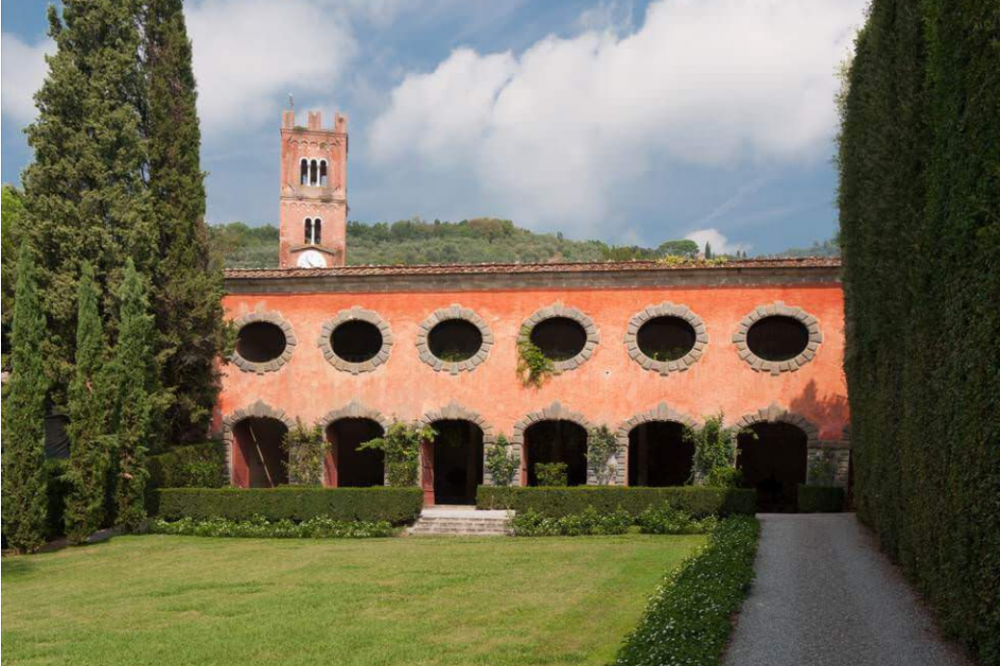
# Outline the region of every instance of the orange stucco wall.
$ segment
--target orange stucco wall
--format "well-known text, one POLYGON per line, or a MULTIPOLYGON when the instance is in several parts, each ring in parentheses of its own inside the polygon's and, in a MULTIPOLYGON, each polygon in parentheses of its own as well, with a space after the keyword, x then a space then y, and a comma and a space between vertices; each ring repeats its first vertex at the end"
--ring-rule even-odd
POLYGON ((481 415, 495 432, 510 435, 514 422, 558 400, 565 408, 584 414, 591 422, 617 429, 621 422, 664 401, 672 409, 700 420, 704 415, 724 411, 729 421, 775 403, 810 420, 819 428, 821 440, 839 440, 848 419, 845 380, 843 374, 843 294, 838 283, 813 285, 742 287, 685 287, 630 290, 547 290, 411 293, 228 295, 223 304, 232 319, 254 311, 278 311, 292 326, 299 342, 289 362, 277 371, 257 375, 226 364, 218 414, 220 418, 260 400, 308 423, 355 400, 390 417, 412 420, 453 401, 481 415), (557 301, 582 311, 592 319, 600 331, 600 342, 592 357, 579 368, 548 379, 541 388, 524 388, 516 374, 516 337, 524 319, 557 301), (732 337, 741 319, 757 306, 777 301, 803 309, 818 318, 824 339, 815 358, 799 370, 774 376, 755 371, 739 358, 732 337), (664 376, 644 369, 629 357, 622 341, 630 318, 645 307, 666 301, 686 305, 704 320, 710 340, 702 358, 689 370, 664 376), (433 311, 454 304, 470 308, 487 321, 496 339, 488 360, 473 371, 453 375, 435 371, 419 359, 415 343, 420 323, 433 311), (388 362, 372 372, 354 375, 338 370, 325 360, 317 343, 323 322, 354 305, 378 312, 390 325, 395 340, 388 362))

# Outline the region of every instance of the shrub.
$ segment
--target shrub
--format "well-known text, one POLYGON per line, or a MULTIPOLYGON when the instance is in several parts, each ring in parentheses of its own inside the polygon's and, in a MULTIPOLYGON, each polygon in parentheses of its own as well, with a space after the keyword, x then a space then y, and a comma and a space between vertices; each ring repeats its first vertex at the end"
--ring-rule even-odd
POLYGON ((681 566, 669 574, 653 596, 637 628, 626 638, 615 659, 615 666, 646 666, 662 664, 686 664, 712 666, 718 663, 732 628, 731 615, 738 610, 750 588, 754 573, 753 567, 759 527, 756 520, 749 517, 736 517, 723 520, 712 533, 707 544, 681 566))
POLYGON ((546 517, 558 517, 579 514, 591 506, 605 514, 621 508, 636 517, 651 506, 657 506, 665 502, 697 518, 703 518, 710 515, 754 514, 756 510, 756 492, 751 489, 728 489, 693 486, 658 488, 614 486, 583 486, 568 488, 525 487, 497 488, 490 486, 480 486, 477 493, 477 507, 484 509, 510 508, 521 513, 531 509, 546 517))
POLYGON ((836 476, 837 463, 835 451, 828 449, 824 449, 819 452, 815 460, 810 461, 807 478, 808 484, 812 486, 833 486, 836 476))
POLYGON ((845 494, 843 487, 809 485, 799 484, 798 489, 798 509, 799 513, 839 512, 844 510, 845 494))
POLYGON ((716 528, 718 519, 713 515, 708 516, 700 520, 694 519, 691 515, 665 502, 657 506, 651 506, 641 513, 636 521, 643 533, 650 534, 701 534, 710 532, 716 528))
POLYGON ((508 441, 504 435, 500 433, 492 445, 487 448, 485 466, 495 486, 510 487, 520 467, 520 456, 512 451, 508 441))
POLYGON ((392 536, 399 530, 387 521, 339 521, 324 517, 316 517, 300 522, 284 519, 272 522, 259 515, 255 515, 245 520, 232 520, 220 517, 201 520, 185 518, 172 522, 165 521, 161 518, 154 518, 149 525, 150 532, 159 534, 222 537, 267 538, 364 538, 392 536))
POLYGON ((307 429, 298 418, 295 427, 287 431, 282 439, 282 447, 288 454, 288 461, 286 465, 289 477, 293 483, 300 485, 321 485, 325 458, 330 445, 324 436, 322 428, 317 424, 307 429))
POLYGON ((214 441, 173 448, 165 453, 148 457, 148 466, 150 477, 149 483, 152 488, 167 488, 190 487, 217 488, 226 485, 225 455, 221 442, 214 441))
POLYGON ((737 429, 724 427, 724 413, 706 417, 703 425, 700 429, 685 428, 685 438, 693 443, 695 448, 692 464, 691 481, 708 485, 731 481, 732 478, 727 471, 735 467, 737 429))
POLYGON ((596 481, 597 485, 605 486, 611 483, 616 474, 616 467, 610 462, 618 451, 618 440, 605 424, 592 429, 588 432, 587 445, 587 466, 596 481))
POLYGON ((318 517, 341 521, 386 521, 396 525, 415 521, 422 508, 422 491, 418 488, 394 488, 384 487, 362 488, 335 488, 284 486, 271 489, 241 489, 237 488, 203 489, 186 488, 157 490, 153 493, 151 510, 164 520, 172 521, 187 517, 197 520, 220 518, 240 521, 258 515, 269 521, 289 520, 305 521, 318 517))
POLYGON ((560 462, 555 462, 551 463, 535 463, 534 468, 538 486, 545 487, 564 487, 568 486, 568 467, 566 463, 560 462))
POLYGON ((383 436, 368 441, 360 446, 359 450, 375 449, 383 451, 388 485, 394 487, 408 487, 417 485, 420 455, 420 446, 423 441, 433 440, 436 434, 432 427, 412 425, 400 422, 392 423, 383 436))
POLYGON ((703 485, 716 488, 735 488, 739 487, 743 479, 743 475, 742 471, 733 467, 716 467, 711 469, 705 478, 703 485))
POLYGON ((516 515, 511 522, 511 527, 515 536, 570 536, 593 535, 618 535, 627 533, 633 521, 632 516, 623 510, 619 510, 608 513, 601 513, 593 507, 589 507, 579 514, 555 518, 546 517, 531 509, 516 515))

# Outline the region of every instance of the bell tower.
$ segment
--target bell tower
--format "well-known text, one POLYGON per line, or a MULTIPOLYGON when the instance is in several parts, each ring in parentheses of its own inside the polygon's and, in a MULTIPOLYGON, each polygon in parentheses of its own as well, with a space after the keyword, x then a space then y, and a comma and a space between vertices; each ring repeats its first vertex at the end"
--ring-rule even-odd
POLYGON ((345 265, 347 208, 346 177, 348 142, 347 117, 336 113, 332 129, 322 128, 321 112, 307 112, 307 126, 296 125, 295 110, 283 111, 281 131, 281 172, 279 264, 281 268, 319 268, 345 265))

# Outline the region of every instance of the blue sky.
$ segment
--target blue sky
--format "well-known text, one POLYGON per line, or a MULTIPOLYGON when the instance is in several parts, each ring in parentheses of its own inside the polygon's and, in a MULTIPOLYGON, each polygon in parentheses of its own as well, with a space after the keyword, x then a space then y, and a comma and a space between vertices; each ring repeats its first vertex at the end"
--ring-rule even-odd
MULTIPOLYGON (((836 74, 863 19, 865 0, 658 0, 647 2, 563 0, 187 0, 186 11, 194 47, 203 135, 203 166, 209 173, 209 222, 276 223, 280 111, 292 91, 298 109, 320 108, 328 120, 335 109, 350 116, 349 198, 352 220, 381 221, 414 217, 455 220, 487 215, 510 218, 523 227, 610 242, 651 244, 688 235, 719 248, 765 253, 829 238, 836 230, 834 149, 836 74)), ((21 130, 33 117, 31 95, 45 75, 45 2, 2 0, 2 180, 15 183, 30 156, 21 130)))

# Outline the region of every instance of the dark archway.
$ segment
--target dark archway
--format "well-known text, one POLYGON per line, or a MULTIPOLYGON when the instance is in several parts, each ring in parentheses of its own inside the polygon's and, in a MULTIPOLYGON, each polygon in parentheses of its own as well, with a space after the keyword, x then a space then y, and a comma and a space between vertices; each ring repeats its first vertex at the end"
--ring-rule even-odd
POLYGON ((527 486, 538 486, 538 478, 535 467, 539 463, 552 463, 561 462, 567 464, 567 480, 569 486, 587 485, 587 432, 585 428, 574 422, 566 420, 543 420, 530 425, 524 432, 524 464, 527 470, 527 486))
POLYGON ((680 423, 665 421, 654 421, 641 424, 632 429, 629 434, 628 467, 628 485, 633 486, 662 487, 683 485, 690 479, 694 452, 694 443, 684 438, 684 426, 680 423))
POLYGON ((366 418, 344 418, 333 422, 327 427, 326 436, 331 445, 326 461, 325 470, 325 485, 336 487, 368 487, 381 486, 385 484, 384 455, 381 450, 360 449, 361 445, 384 434, 382 426, 374 420, 366 418))
POLYGON ((744 487, 757 489, 759 511, 796 511, 798 485, 806 482, 808 438, 806 433, 795 425, 781 422, 768 423, 762 422, 749 426, 756 438, 748 433, 739 435, 737 466, 743 474, 744 487))
POLYGON ((431 424, 437 434, 431 448, 433 458, 434 504, 475 504, 477 487, 483 483, 484 434, 481 428, 470 420, 437 420, 431 424))
POLYGON ((279 420, 266 417, 247 417, 232 426, 235 445, 234 476, 234 486, 254 488, 269 488, 288 483, 288 455, 282 447, 282 441, 288 430, 287 426, 279 420))

